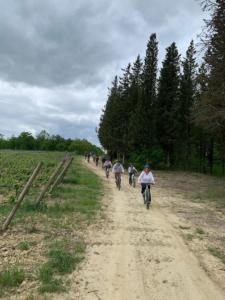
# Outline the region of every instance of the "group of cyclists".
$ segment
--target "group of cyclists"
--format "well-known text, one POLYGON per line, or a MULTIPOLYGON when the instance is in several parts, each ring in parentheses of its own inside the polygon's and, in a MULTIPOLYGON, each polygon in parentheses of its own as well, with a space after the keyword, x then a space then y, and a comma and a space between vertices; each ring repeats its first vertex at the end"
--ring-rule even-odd
MULTIPOLYGON (((142 195, 147 208, 149 208, 149 206, 151 202, 151 198, 150 187, 155 184, 154 176, 153 176, 150 165, 149 164, 145 164, 143 169, 138 178, 138 183, 140 184, 141 188, 141 193, 142 195)), ((108 158, 103 157, 101 158, 102 168, 104 169, 107 179, 109 176, 110 169, 112 169, 112 173, 114 174, 117 188, 120 190, 121 186, 121 176, 125 171, 122 163, 118 160, 117 160, 112 164, 111 160, 108 158)), ((134 165, 130 164, 128 168, 128 172, 129 184, 134 187, 135 187, 136 180, 135 177, 138 173, 138 172, 134 165)), ((93 158, 93 162, 95 162, 97 167, 99 160, 99 156, 98 158, 98 162, 96 162, 96 155, 90 153, 89 159, 87 155, 85 153, 85 157, 88 161, 89 163, 91 157, 93 158)))
POLYGON ((91 156, 93 160, 93 161, 96 165, 97 166, 98 166, 100 158, 99 155, 94 154, 96 153, 85 153, 85 158, 89 163, 90 161, 91 156))

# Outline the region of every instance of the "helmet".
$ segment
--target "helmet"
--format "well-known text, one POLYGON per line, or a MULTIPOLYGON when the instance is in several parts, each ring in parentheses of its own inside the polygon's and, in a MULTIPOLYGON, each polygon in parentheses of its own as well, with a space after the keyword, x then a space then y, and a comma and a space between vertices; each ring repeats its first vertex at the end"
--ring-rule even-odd
POLYGON ((150 169, 150 165, 149 164, 145 164, 144 167, 145 168, 146 168, 150 169))

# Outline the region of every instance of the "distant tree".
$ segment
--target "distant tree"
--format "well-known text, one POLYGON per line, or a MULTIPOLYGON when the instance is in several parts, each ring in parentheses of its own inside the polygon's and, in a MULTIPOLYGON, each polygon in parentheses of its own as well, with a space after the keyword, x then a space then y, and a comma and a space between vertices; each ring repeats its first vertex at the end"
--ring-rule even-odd
POLYGON ((36 149, 41 150, 48 150, 49 148, 49 142, 51 138, 50 134, 47 131, 43 130, 41 132, 37 134, 36 139, 36 149))
POLYGON ((33 136, 32 137, 32 133, 28 132, 23 132, 18 136, 17 141, 17 145, 18 149, 25 150, 34 150, 35 148, 35 140, 33 136))

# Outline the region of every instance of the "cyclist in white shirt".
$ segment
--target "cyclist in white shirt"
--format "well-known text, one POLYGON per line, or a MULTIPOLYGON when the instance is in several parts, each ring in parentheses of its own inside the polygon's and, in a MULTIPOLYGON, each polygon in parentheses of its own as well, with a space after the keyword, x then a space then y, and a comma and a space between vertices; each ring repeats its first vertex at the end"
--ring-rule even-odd
POLYGON ((141 184, 141 193, 143 194, 147 186, 150 188, 151 183, 152 184, 156 184, 155 183, 154 177, 151 171, 150 165, 148 164, 147 163, 144 167, 144 169, 141 173, 138 179, 138 183, 141 184))
POLYGON ((111 168, 112 166, 112 164, 110 160, 108 159, 107 158, 103 165, 105 169, 106 168, 111 168))
POLYGON ((115 176, 116 181, 118 176, 120 178, 122 173, 124 173, 124 169, 122 164, 118 161, 117 160, 113 166, 112 171, 115 175, 115 176))

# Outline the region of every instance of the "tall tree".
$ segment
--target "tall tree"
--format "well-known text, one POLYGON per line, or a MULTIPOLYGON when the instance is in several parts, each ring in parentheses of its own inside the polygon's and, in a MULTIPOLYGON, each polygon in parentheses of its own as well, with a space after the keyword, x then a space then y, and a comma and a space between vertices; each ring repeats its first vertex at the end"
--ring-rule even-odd
POLYGON ((178 114, 180 125, 179 123, 180 135, 181 139, 180 140, 181 149, 184 155, 184 159, 188 165, 188 163, 191 152, 191 135, 192 137, 191 131, 193 126, 192 117, 192 113, 193 105, 195 101, 196 97, 196 86, 197 66, 196 62, 195 53, 196 53, 193 40, 192 40, 187 50, 185 59, 182 62, 182 72, 180 86, 179 109, 179 114, 178 114))
POLYGON ((198 107, 198 112, 196 120, 205 130, 212 134, 210 153, 212 153, 210 156, 211 172, 213 168, 213 155, 215 142, 220 144, 221 158, 224 166, 225 158, 225 150, 224 152, 225 144, 225 0, 204 0, 202 3, 203 9, 208 11, 210 14, 210 19, 206 21, 205 33, 202 38, 202 40, 206 49, 206 53, 204 58, 207 69, 208 76, 207 77, 207 89, 201 95, 201 100, 198 107))
POLYGON ((118 82, 118 78, 116 75, 113 82, 112 81, 112 86, 110 90, 107 102, 105 108, 103 109, 103 113, 101 117, 99 126, 98 135, 100 141, 103 147, 108 150, 115 151, 116 145, 116 143, 118 143, 115 130, 115 127, 117 127, 117 123, 116 120, 117 120, 115 111, 116 111, 118 99, 120 97, 119 92, 118 82))
POLYGON ((133 125, 131 130, 133 134, 133 143, 135 148, 139 147, 139 149, 145 150, 150 148, 153 146, 154 134, 154 108, 156 97, 156 87, 157 73, 158 51, 158 44, 156 34, 152 34, 148 42, 146 51, 146 55, 144 61, 142 78, 141 85, 139 88, 137 105, 131 119, 131 123, 133 125), (135 128, 134 124, 139 124, 135 128))
POLYGON ((157 103, 157 136, 159 143, 163 149, 166 155, 166 160, 169 165, 173 165, 175 161, 175 147, 178 139, 179 129, 179 125, 177 116, 179 108, 179 93, 180 71, 179 60, 180 62, 180 57, 175 43, 172 43, 166 50, 166 57, 164 61, 160 73, 158 94, 157 103))
POLYGON ((208 78, 208 88, 206 92, 202 94, 202 100, 201 104, 202 115, 205 122, 203 125, 207 126, 214 131, 217 135, 220 134, 224 135, 225 131, 225 0, 215 0, 211 1, 202 1, 203 9, 209 11, 212 18, 206 21, 206 27, 207 33, 203 37, 203 41, 206 48, 207 48, 206 53, 204 58, 207 66, 209 75, 208 78))

